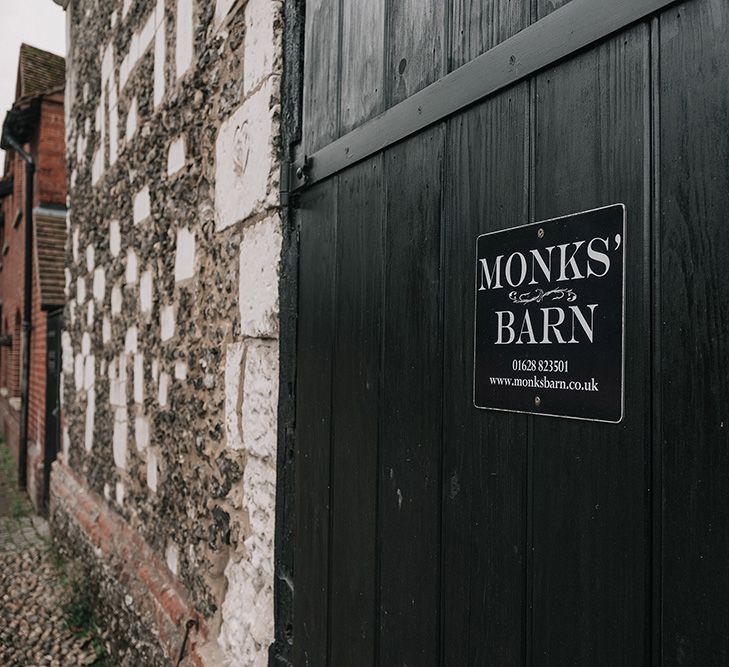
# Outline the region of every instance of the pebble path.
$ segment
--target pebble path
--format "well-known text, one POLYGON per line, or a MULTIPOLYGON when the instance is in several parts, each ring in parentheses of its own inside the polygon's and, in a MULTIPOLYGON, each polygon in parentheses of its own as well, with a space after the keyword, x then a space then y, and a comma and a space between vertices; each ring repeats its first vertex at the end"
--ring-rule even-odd
POLYGON ((90 638, 73 632, 69 629, 63 613, 64 588, 61 572, 52 564, 48 524, 41 517, 31 515, 28 501, 9 484, 0 467, 0 667, 71 667, 100 664, 90 638))

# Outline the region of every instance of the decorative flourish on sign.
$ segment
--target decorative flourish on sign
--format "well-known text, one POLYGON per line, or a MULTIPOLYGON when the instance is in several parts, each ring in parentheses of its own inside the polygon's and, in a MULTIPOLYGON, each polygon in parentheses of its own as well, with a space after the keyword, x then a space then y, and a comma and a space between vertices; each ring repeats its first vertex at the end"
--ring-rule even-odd
POLYGON ((519 294, 515 290, 509 294, 509 298, 515 303, 520 304, 526 304, 534 302, 541 303, 543 300, 548 298, 555 301, 565 299, 569 302, 573 302, 577 299, 577 295, 572 288, 563 288, 555 288, 546 292, 540 288, 533 291, 519 294))

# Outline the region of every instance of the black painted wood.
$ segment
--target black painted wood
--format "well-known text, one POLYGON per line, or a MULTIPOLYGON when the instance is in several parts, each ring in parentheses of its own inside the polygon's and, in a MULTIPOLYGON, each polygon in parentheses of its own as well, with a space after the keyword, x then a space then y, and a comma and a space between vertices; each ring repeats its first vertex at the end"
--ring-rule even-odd
POLYGON ((439 126, 399 146, 385 156, 385 196, 387 208, 385 243, 382 391, 379 443, 378 549, 379 557, 379 665, 439 665, 440 527, 440 457, 441 447, 442 349, 440 262, 441 252, 441 168, 444 128, 439 126))
POLYGON ((456 69, 504 41, 529 25, 530 21, 530 11, 532 0, 452 0, 452 16, 450 24, 451 44, 450 70, 456 69))
POLYGON ((443 477, 442 664, 450 665, 521 664, 525 656, 526 542, 526 416, 475 410, 472 400, 474 290, 473 273, 467 270, 475 256, 475 239, 480 233, 522 224, 528 214, 526 191, 528 124, 528 87, 522 84, 449 122, 446 154, 443 269, 444 299, 443 477))
MULTIPOLYGON (((381 63, 362 42, 362 34, 352 35, 343 42, 342 63, 346 68, 342 74, 342 136, 311 155, 311 162, 306 169, 307 179, 295 179, 292 187, 296 190, 328 177, 489 96, 671 4, 677 0, 613 0, 609 3, 599 0, 573 0, 564 6, 531 25, 396 105, 383 112, 381 87, 373 87, 371 76, 381 68, 381 63), (359 88, 352 82, 359 76, 359 88)), ((373 17, 380 17, 380 3, 384 0, 380 0, 343 16, 346 27, 356 16, 360 29, 372 36, 368 45, 376 49, 380 41, 380 25, 373 17), (358 17, 358 12, 363 13, 364 19, 358 17)), ((304 167, 303 161, 299 160, 295 167, 304 167)))
POLYGON ((390 3, 389 10, 387 50, 387 81, 389 86, 388 107, 400 102, 435 81, 445 73, 446 50, 445 45, 445 26, 447 7, 443 0, 400 0, 390 3))
POLYGON ((339 179, 337 223, 336 310, 332 395, 332 436, 330 471, 329 659, 330 665, 372 665, 375 657, 377 552, 376 531, 377 497, 377 475, 383 293, 383 208, 381 199, 371 194, 382 190, 382 158, 378 156, 359 165, 339 179))
POLYGON ((339 55, 340 35, 339 31, 340 7, 340 0, 306 0, 305 12, 306 16, 304 55, 305 74, 303 78, 303 147, 306 154, 311 154, 339 137, 339 55))
POLYGON ((297 398, 296 421, 298 433, 296 453, 295 494, 296 511, 294 567, 294 580, 306 583, 296 589, 294 599, 294 660, 297 665, 325 665, 327 660, 328 627, 329 553, 329 516, 333 343, 336 314, 334 306, 335 283, 337 183, 335 178, 313 188, 302 196, 299 212, 299 271, 306 277, 301 286, 298 305, 297 398))
POLYGON ((726 85, 729 69, 729 5, 722 0, 702 0, 683 4, 665 13, 660 22, 661 94, 660 125, 660 347, 657 362, 660 366, 661 431, 663 448, 663 514, 662 575, 663 665, 729 665, 729 575, 726 556, 729 551, 729 332, 729 277, 729 230, 726 225, 729 208, 729 98, 726 85))
POLYGON ((728 427, 729 345, 726 212, 729 208, 726 74, 729 60, 729 7, 724 0, 689 0, 644 23, 634 21, 671 2, 570 0, 362 3, 315 0, 307 5, 307 65, 321 70, 305 72, 303 151, 318 150, 311 176, 327 180, 300 194, 297 215, 301 227, 298 347, 294 665, 542 665, 729 664, 729 581, 724 561, 729 548, 728 427), (477 234, 617 202, 628 206, 625 419, 620 425, 586 423, 473 409, 473 257, 477 234), (487 98, 443 75, 449 67, 474 68, 473 81, 490 86, 487 98), (356 165, 330 178, 316 158, 348 147, 351 153, 336 169, 356 165), (506 62, 515 43, 534 60, 506 62), (408 120, 423 100, 422 120, 408 120), (630 15, 629 29, 616 18, 630 15), (541 20, 525 33, 530 17, 541 20))
POLYGON ((385 0, 340 0, 341 22, 341 48, 339 64, 339 73, 340 134, 344 134, 383 111, 385 100, 384 70, 385 64, 385 0))
POLYGON ((633 665, 642 663, 646 653, 645 571, 649 554, 647 526, 650 514, 645 490, 650 458, 650 367, 649 348, 650 312, 644 288, 649 269, 644 252, 644 240, 649 222, 649 184, 644 183, 650 160, 648 28, 643 24, 570 61, 540 74, 536 80, 535 215, 537 220, 614 203, 623 203, 627 206, 626 259, 626 333, 625 412, 623 422, 618 426, 538 417, 533 418, 533 556, 534 560, 533 625, 533 660, 539 664, 633 665))

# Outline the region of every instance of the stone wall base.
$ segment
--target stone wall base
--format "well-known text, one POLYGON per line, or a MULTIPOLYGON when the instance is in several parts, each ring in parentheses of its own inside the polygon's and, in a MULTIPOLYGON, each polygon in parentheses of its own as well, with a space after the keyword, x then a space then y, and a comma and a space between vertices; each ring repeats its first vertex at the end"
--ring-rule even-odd
POLYGON ((186 622, 193 617, 199 622, 199 629, 191 631, 184 666, 209 667, 210 663, 202 657, 210 647, 204 647, 209 629, 192 607, 183 588, 174 579, 165 565, 122 518, 110 511, 102 498, 84 488, 76 474, 58 460, 54 465, 51 478, 50 521, 55 545, 64 556, 82 564, 89 577, 89 585, 98 591, 96 608, 98 625, 107 633, 112 644, 111 664, 127 667, 166 667, 176 663, 184 635, 186 622))

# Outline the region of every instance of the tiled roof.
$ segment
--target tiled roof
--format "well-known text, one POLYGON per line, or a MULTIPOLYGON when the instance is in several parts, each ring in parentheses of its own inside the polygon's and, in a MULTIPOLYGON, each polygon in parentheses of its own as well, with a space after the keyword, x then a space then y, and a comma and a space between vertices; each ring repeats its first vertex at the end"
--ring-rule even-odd
POLYGON ((34 216, 35 226, 35 232, 34 236, 36 245, 37 267, 40 289, 41 307, 64 305, 65 301, 64 289, 65 285, 64 267, 65 257, 66 227, 65 219, 60 214, 46 215, 39 212, 34 216))
POLYGON ((65 85, 65 58, 23 43, 20 49, 17 84, 16 91, 16 99, 32 96, 49 92, 65 85))

